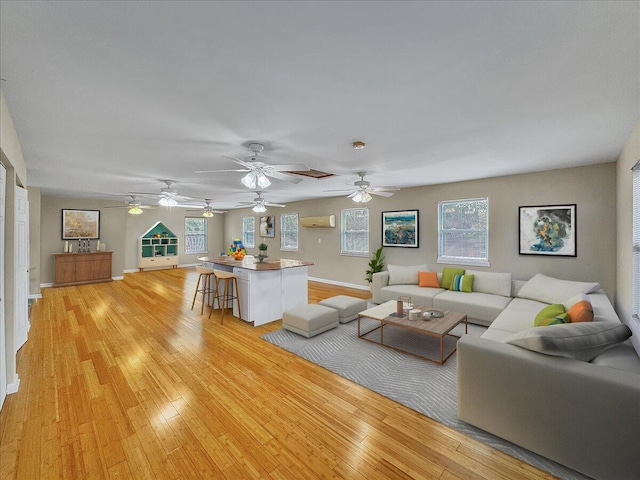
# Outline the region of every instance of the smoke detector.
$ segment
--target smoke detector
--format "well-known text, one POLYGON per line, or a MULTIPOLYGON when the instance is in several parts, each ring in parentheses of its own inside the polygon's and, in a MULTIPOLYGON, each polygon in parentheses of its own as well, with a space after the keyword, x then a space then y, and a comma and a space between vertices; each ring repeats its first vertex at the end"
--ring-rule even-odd
POLYGON ((353 144, 352 143, 354 149, 357 150, 364 149, 365 147, 365 143, 362 141, 354 141, 353 144))

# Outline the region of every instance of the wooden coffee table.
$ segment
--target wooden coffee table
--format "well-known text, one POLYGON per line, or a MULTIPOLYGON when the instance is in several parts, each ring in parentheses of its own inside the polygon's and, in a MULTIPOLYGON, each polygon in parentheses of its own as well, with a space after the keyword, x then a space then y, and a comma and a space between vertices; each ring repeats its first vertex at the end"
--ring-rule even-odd
MULTIPOLYGON (((444 340, 447 336, 458 338, 460 336, 449 334, 454 327, 463 322, 465 323, 465 335, 468 331, 467 315, 461 313, 443 310, 444 316, 440 318, 432 318, 428 320, 410 320, 408 314, 403 317, 395 316, 397 301, 390 301, 363 311, 358 314, 358 337, 362 339, 388 347, 441 365, 458 349, 456 347, 444 358, 444 340), (387 325, 413 331, 421 334, 439 338, 440 344, 440 356, 439 360, 420 355, 395 346, 384 344, 384 329, 387 325), (365 332, 361 332, 361 318, 365 318, 377 321, 379 325, 365 332), (380 341, 376 341, 365 336, 379 329, 380 331, 380 341)), ((424 310, 435 310, 427 307, 414 306, 413 308, 424 310)))

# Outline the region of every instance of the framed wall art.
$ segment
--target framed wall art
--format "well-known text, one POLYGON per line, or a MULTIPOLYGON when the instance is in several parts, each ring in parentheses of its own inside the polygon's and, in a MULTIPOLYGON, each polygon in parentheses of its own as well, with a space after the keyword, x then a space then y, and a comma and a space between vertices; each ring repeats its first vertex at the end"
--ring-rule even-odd
POLYGON ((259 232, 261 237, 266 237, 271 238, 275 237, 275 216, 260 216, 259 232))
POLYGON ((382 212, 382 245, 385 247, 418 247, 418 210, 404 210, 402 211, 390 211, 382 212))
POLYGON ((90 239, 100 239, 100 210, 84 210, 62 209, 62 240, 90 239))
POLYGON ((526 206, 519 207, 519 255, 540 255, 577 257, 576 204, 567 204, 565 205, 526 206))

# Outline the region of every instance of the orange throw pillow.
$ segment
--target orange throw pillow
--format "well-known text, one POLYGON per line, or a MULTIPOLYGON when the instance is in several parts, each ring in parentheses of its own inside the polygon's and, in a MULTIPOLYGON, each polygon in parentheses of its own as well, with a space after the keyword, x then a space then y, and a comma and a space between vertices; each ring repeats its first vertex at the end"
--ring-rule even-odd
POLYGON ((422 272, 418 271, 419 283, 419 287, 429 287, 440 288, 437 276, 437 272, 422 272))
POLYGON ((592 306, 589 301, 584 300, 580 301, 571 307, 567 312, 570 319, 571 323, 582 322, 589 322, 593 321, 594 316, 592 306))

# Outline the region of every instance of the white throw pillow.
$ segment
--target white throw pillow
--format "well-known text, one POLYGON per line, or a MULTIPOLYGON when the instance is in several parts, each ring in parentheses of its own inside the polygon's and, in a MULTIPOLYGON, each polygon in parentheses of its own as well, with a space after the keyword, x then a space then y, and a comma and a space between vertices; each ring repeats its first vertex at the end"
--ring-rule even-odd
POLYGON ((389 285, 419 285, 418 271, 429 271, 428 267, 425 263, 424 265, 413 266, 409 266, 387 265, 387 269, 389 273, 389 285))
POLYGON ((576 295, 581 293, 584 294, 593 293, 601 288, 598 283, 572 281, 559 279, 551 277, 538 273, 528 281, 525 284, 517 293, 517 297, 529 299, 551 304, 561 303, 562 304, 576 295))
POLYGON ((482 293, 493 294, 507 297, 511 297, 512 277, 511 273, 486 272, 484 271, 466 270, 466 274, 474 275, 473 291, 482 293))
POLYGON ((590 361, 600 353, 613 346, 625 341, 631 334, 630 329, 622 323, 610 322, 580 322, 539 327, 535 327, 513 334, 505 338, 503 342, 518 346, 529 350, 548 355, 565 357, 585 361, 590 361))

